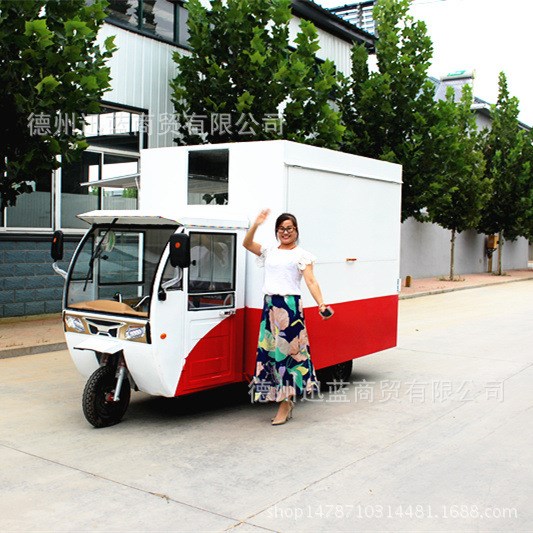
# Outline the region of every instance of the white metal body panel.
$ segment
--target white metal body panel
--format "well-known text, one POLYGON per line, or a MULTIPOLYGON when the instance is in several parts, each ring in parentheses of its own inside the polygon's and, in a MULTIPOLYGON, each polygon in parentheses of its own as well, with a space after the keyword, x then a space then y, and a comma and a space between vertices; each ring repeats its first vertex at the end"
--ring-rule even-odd
MULTIPOLYGON (((119 339, 103 339, 109 343, 109 351, 103 344, 99 347, 102 353, 116 353, 118 344, 123 352, 128 369, 140 390, 151 394, 166 395, 158 373, 159 365, 151 345, 127 341, 119 339)), ((101 341, 102 337, 78 333, 66 332, 66 339, 68 348, 75 365, 80 373, 87 378, 100 366, 95 350, 81 348, 90 340, 95 339, 101 341)), ((99 314, 83 313, 85 317, 104 318, 99 314)))
MULTIPOLYGON (((297 167, 289 167, 288 209, 297 215, 301 229, 302 239, 318 258, 316 272, 328 302, 332 303, 391 295, 397 293, 397 281, 399 274, 399 256, 400 184, 336 173, 329 173, 297 167), (390 232, 396 226, 398 231, 390 232), (358 261, 346 261, 354 258, 358 261)), ((307 302, 313 303, 308 297, 307 302)))
MULTIPOLYGON (((184 317, 185 313, 186 297, 183 290, 168 290, 166 294, 166 301, 160 301, 157 296, 153 295, 150 308, 150 317, 153 359, 154 366, 157 370, 157 378, 160 384, 161 394, 165 396, 174 396, 175 390, 185 362, 184 352, 185 348, 184 334, 185 330, 184 317)), ((159 282, 168 258, 168 246, 164 253, 156 275, 157 282, 155 286, 159 287, 159 282)))

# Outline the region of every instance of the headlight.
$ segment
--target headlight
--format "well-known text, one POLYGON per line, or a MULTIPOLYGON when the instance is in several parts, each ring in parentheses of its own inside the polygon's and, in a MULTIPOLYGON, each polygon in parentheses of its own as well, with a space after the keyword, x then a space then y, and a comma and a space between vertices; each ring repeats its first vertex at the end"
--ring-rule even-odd
POLYGON ((73 316, 66 316, 65 320, 67 327, 71 330, 81 333, 86 333, 86 329, 81 319, 77 317, 73 316))
POLYGON ((145 327, 143 326, 129 326, 126 331, 125 334, 125 339, 128 340, 133 340, 138 339, 145 336, 146 332, 145 327))

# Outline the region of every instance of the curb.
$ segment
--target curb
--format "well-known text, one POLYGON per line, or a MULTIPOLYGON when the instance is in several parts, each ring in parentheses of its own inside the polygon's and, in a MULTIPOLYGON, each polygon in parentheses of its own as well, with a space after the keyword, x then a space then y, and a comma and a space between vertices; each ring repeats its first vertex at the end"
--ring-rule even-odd
POLYGON ((21 356, 28 355, 32 355, 42 353, 46 353, 50 352, 64 350, 68 348, 66 342, 57 343, 29 346, 17 348, 13 348, 3 349, 0 350, 0 359, 4 359, 21 356))
POLYGON ((46 313, 42 314, 32 315, 23 316, 25 315, 19 316, 0 317, 0 324, 5 324, 23 322, 30 322, 38 320, 55 319, 55 318, 59 319, 62 317, 62 313, 46 313))
POLYGON ((513 279, 503 281, 499 281, 490 283, 486 283, 477 285, 472 285, 463 287, 459 287, 440 289, 429 291, 403 295, 400 293, 399 300, 410 299, 424 296, 440 294, 465 290, 472 289, 482 288, 491 286, 517 282, 529 281, 533 280, 533 276, 529 278, 513 279))

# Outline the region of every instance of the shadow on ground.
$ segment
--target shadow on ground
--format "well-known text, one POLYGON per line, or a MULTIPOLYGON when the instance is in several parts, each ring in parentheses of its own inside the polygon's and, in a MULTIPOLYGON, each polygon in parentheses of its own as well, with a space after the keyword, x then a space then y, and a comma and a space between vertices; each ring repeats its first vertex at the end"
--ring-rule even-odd
MULTIPOLYGON (((130 419, 155 420, 168 420, 200 415, 215 415, 224 412, 240 410, 249 408, 272 409, 272 405, 268 403, 253 404, 250 399, 250 390, 247 383, 239 383, 219 387, 212 389, 179 397, 171 398, 150 396, 145 394, 132 393, 132 402, 129 407, 126 417, 130 419)), ((371 382, 377 380, 378 376, 371 373, 353 372, 345 386, 351 391, 358 382, 371 382)), ((332 392, 332 385, 327 384, 322 393, 326 396, 332 392)))

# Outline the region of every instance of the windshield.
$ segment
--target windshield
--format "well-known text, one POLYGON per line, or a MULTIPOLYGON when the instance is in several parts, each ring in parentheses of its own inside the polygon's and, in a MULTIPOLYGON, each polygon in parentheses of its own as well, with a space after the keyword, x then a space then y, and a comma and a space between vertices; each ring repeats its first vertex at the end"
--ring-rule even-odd
POLYGON ((170 236, 174 233, 176 228, 164 226, 136 228, 116 226, 109 224, 92 229, 76 258, 71 271, 67 293, 67 303, 68 307, 139 316, 148 316, 150 298, 154 277, 162 254, 170 236))

